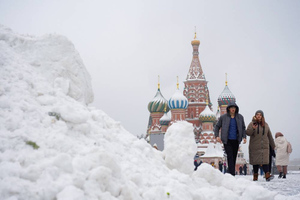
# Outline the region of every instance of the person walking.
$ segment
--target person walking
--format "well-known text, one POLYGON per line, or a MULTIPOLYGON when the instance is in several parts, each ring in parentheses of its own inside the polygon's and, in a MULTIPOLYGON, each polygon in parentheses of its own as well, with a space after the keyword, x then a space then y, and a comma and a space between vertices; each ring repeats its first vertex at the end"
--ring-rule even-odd
POLYGON ((219 169, 222 173, 223 169, 223 162, 220 160, 218 164, 219 168, 219 169))
POLYGON ((269 151, 270 145, 273 150, 275 147, 275 145, 269 125, 265 122, 265 119, 264 114, 262 110, 258 110, 250 123, 249 124, 247 128, 246 133, 250 137, 249 148, 249 156, 250 164, 253 165, 253 181, 257 181, 258 177, 258 170, 260 166, 261 165, 265 174, 266 181, 271 181, 274 177, 274 176, 270 174, 269 163, 269 151))
POLYGON ((288 142, 281 132, 277 132, 275 135, 275 141, 276 159, 275 164, 279 173, 278 179, 279 178, 286 178, 287 171, 287 167, 289 163, 289 154, 287 150, 288 142))
POLYGON ((239 145, 243 139, 244 141, 242 142, 246 143, 246 138, 244 118, 243 117, 239 112, 239 108, 236 103, 232 102, 230 102, 226 109, 227 113, 221 116, 216 124, 214 132, 217 142, 223 143, 225 151, 227 155, 228 171, 232 176, 235 176, 235 169, 236 161, 239 145), (221 132, 220 134, 220 130, 221 128, 221 132))
POLYGON ((245 175, 247 175, 247 166, 246 162, 243 166, 244 174, 245 175))
POLYGON ((227 167, 226 162, 223 163, 224 169, 224 175, 227 171, 227 167))
POLYGON ((239 170, 239 174, 242 175, 243 175, 243 169, 242 165, 240 165, 239 170))
POLYGON ((194 167, 195 165, 194 171, 198 170, 196 169, 201 165, 200 161, 198 164, 198 159, 195 159, 194 162, 194 167))

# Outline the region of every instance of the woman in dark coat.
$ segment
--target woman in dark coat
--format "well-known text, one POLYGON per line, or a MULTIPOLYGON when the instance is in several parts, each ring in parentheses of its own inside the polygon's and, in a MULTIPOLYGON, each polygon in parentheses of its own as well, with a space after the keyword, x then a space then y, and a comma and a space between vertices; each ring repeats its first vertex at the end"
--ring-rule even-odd
POLYGON ((254 173, 253 176, 253 181, 257 181, 258 177, 258 170, 261 165, 263 169, 265 174, 266 181, 270 181, 275 177, 272 175, 270 175, 269 162, 269 151, 270 146, 273 150, 275 147, 274 138, 273 140, 272 134, 268 125, 265 121, 264 115, 263 111, 259 110, 257 110, 253 118, 252 122, 250 122, 247 128, 246 133, 250 137, 249 148, 249 156, 250 164, 252 164, 254 173))

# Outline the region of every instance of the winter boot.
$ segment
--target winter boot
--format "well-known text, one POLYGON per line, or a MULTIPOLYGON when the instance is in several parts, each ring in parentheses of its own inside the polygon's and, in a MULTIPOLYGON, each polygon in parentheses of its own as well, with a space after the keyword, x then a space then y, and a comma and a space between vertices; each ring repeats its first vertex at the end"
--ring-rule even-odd
POLYGON ((283 174, 284 173, 280 172, 278 178, 282 178, 283 174))
POLYGON ((283 174, 283 177, 281 178, 286 179, 286 174, 283 174))
POLYGON ((253 176, 253 181, 257 181, 258 179, 258 173, 254 173, 253 176))
POLYGON ((265 175, 266 181, 269 181, 273 179, 275 177, 272 175, 270 175, 270 172, 267 172, 265 175))

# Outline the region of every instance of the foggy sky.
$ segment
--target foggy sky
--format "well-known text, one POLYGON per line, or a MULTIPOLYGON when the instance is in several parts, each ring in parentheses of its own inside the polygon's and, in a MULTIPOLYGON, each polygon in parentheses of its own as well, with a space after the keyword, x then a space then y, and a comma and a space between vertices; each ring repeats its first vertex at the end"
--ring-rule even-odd
MULTIPOLYGON (((94 94, 94 101, 93 106, 104 111, 115 120, 119 121, 130 132, 136 135, 145 135, 149 117, 148 104, 153 98, 157 90, 158 75, 160 75, 161 92, 168 100, 176 90, 176 76, 179 76, 180 90, 182 91, 192 58, 192 42, 196 25, 197 37, 200 41, 199 54, 200 61, 207 80, 214 113, 217 109, 217 99, 225 87, 225 73, 227 73, 228 86, 236 98, 241 114, 245 117, 246 127, 257 109, 264 110, 266 120, 274 136, 280 130, 293 145, 293 152, 290 158, 299 158, 300 144, 300 133, 298 125, 300 109, 298 105, 300 94, 299 68, 300 62, 300 1, 208 1, 139 1, 34 1, 27 0, 21 1, 12 0, 8 1, 0 0, 0 24, 4 25, 19 33, 40 36, 47 34, 57 34, 64 35, 73 42, 92 78, 92 83, 94 94)), ((243 150, 247 151, 248 145, 243 145, 243 150)))

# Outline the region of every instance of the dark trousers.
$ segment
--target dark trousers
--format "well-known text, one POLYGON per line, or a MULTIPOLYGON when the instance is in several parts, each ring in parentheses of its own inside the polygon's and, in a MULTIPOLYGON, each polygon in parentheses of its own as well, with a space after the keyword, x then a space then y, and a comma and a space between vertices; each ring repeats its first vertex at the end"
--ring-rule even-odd
POLYGON ((268 167, 270 174, 272 170, 272 155, 270 155, 269 158, 269 163, 268 167))
POLYGON ((228 140, 226 145, 225 143, 224 145, 225 151, 227 155, 228 169, 228 173, 229 173, 234 176, 235 176, 235 168, 237 155, 239 146, 239 142, 236 140, 228 140))
POLYGON ((269 154, 269 172, 272 173, 272 166, 273 158, 271 158, 277 156, 275 155, 275 151, 273 150, 271 146, 270 145, 269 151, 270 149, 269 154))

